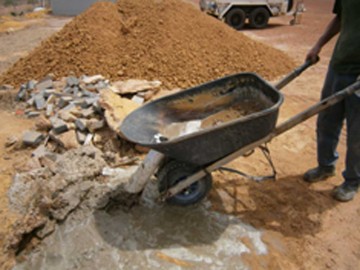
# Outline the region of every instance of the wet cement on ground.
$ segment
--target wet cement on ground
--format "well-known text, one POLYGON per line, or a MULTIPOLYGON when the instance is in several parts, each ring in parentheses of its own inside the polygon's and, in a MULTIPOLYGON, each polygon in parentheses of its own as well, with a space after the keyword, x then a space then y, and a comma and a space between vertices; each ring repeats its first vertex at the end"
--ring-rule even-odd
POLYGON ((267 248, 261 239, 261 232, 233 217, 210 211, 204 203, 200 205, 183 208, 165 205, 147 206, 137 206, 128 211, 113 207, 107 211, 97 210, 86 217, 80 218, 76 215, 70 218, 42 243, 38 249, 23 262, 18 264, 14 269, 18 270, 35 269, 158 269, 249 269, 242 261, 241 255, 245 253, 267 254, 267 248), (251 249, 240 240, 245 238, 250 239, 252 245, 251 249))

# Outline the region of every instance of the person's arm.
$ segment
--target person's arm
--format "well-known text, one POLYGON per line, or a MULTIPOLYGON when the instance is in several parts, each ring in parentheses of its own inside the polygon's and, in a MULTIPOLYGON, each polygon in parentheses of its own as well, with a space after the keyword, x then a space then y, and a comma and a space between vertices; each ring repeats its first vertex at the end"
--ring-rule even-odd
POLYGON ((319 39, 312 48, 311 48, 306 57, 306 60, 311 60, 312 62, 316 62, 316 60, 323 46, 329 42, 332 38, 340 32, 341 26, 341 20, 339 16, 340 15, 336 15, 331 21, 324 32, 319 39))

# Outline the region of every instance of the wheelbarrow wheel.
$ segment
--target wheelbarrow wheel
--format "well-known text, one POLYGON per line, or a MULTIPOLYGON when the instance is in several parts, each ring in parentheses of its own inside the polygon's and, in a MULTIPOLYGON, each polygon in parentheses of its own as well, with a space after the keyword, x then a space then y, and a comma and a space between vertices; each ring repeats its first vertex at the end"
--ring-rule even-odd
MULTIPOLYGON (((194 166, 185 163, 172 160, 163 165, 157 174, 159 191, 160 193, 164 192, 178 183, 184 180, 189 176, 196 172, 197 168, 194 166)), ((192 205, 197 203, 201 201, 207 194, 210 190, 212 186, 212 178, 210 174, 207 175, 181 192, 168 199, 167 198, 167 202, 174 205, 185 206, 192 205)))

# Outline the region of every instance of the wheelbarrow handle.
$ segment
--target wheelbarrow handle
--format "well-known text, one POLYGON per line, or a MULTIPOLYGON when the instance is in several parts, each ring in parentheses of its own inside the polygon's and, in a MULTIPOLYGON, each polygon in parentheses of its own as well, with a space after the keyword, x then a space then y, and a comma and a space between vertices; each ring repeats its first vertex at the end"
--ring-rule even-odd
POLYGON ((282 79, 277 83, 275 84, 275 88, 279 90, 280 90, 296 78, 300 75, 301 75, 303 71, 304 71, 311 66, 319 62, 320 58, 318 56, 315 61, 308 60, 303 64, 295 69, 290 73, 282 79))

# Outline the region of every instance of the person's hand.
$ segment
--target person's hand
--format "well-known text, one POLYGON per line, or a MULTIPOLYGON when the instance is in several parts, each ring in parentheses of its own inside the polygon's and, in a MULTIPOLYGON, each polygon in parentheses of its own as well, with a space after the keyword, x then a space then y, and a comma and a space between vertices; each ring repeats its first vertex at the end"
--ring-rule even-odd
POLYGON ((315 45, 308 53, 306 56, 306 61, 311 61, 312 63, 316 63, 318 61, 319 57, 320 56, 318 56, 321 50, 321 48, 319 46, 315 45))

